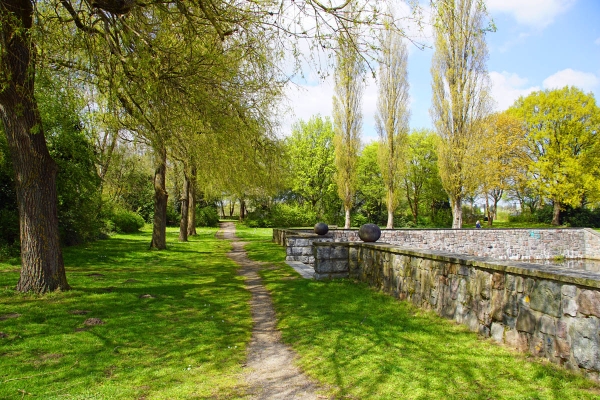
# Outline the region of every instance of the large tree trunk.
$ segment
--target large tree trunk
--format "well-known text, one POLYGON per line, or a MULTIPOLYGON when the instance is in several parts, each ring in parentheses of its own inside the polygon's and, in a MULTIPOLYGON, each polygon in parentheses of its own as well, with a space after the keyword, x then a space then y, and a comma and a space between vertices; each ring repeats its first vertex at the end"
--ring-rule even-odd
POLYGON ((154 208, 153 231, 150 248, 155 248, 161 250, 166 248, 166 234, 167 212, 167 203, 168 195, 166 191, 166 147, 161 144, 159 148, 155 149, 155 160, 156 166, 154 180, 154 187, 155 191, 154 200, 154 208))
POLYGON ((239 222, 243 222, 245 218, 246 206, 245 200, 244 199, 240 199, 240 207, 239 222))
POLYGON ((187 172, 186 173, 184 168, 184 181, 181 202, 181 217, 180 224, 179 241, 185 242, 188 241, 188 213, 190 184, 187 172))
POLYGON ((462 227, 462 198, 458 197, 458 198, 452 200, 452 205, 453 223, 452 228, 455 229, 461 229, 462 227))
POLYGON ((197 191, 196 186, 197 181, 196 176, 197 171, 195 167, 192 167, 191 172, 189 179, 189 189, 188 200, 189 204, 188 213, 188 221, 187 232, 188 236, 197 235, 196 226, 196 195, 197 191))
POLYGON ((560 212, 561 206, 560 202, 556 201, 554 201, 553 210, 553 216, 551 224, 556 226, 560 225, 560 212))
POLYGON ((393 229, 394 216, 394 212, 389 210, 388 211, 388 215, 386 229, 393 229))
POLYGON ((57 167, 48 151, 34 94, 35 62, 33 58, 36 52, 29 35, 32 24, 33 9, 31 1, 14 0, 0 2, 0 53, 2 69, 0 73, 0 113, 11 155, 13 165, 19 213, 22 267, 19 281, 16 289, 22 292, 32 291, 38 293, 69 289, 66 277, 59 238, 56 184, 57 167))
POLYGON ((350 207, 345 207, 345 222, 344 229, 350 229, 351 225, 351 216, 350 211, 351 213, 350 207))
POLYGON ((493 218, 489 205, 489 197, 487 193, 486 194, 486 214, 488 218, 488 226, 491 227, 493 223, 493 218))
POLYGON ((394 201, 394 193, 393 189, 389 188, 388 187, 387 194, 386 202, 387 204, 387 211, 388 215, 386 229, 393 229, 394 215, 393 215, 395 210, 394 209, 393 205, 394 201))

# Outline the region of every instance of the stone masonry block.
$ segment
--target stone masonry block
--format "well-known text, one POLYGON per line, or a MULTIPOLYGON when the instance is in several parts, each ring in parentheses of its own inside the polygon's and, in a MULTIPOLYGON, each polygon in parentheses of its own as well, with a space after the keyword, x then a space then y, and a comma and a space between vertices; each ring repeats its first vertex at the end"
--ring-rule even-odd
POLYGON ((315 258, 320 259, 329 259, 330 257, 331 251, 331 247, 327 246, 313 246, 312 248, 315 258))
POLYGON ((574 298, 576 296, 577 290, 576 286, 570 285, 563 285, 561 288, 561 292, 563 296, 574 298))
POLYGON ((599 352, 600 342, 600 336, 598 333, 600 329, 600 324, 598 318, 592 317, 587 318, 582 318, 574 319, 569 326, 569 335, 571 338, 571 345, 574 357, 577 363, 581 368, 590 369, 595 369, 600 370, 600 356, 599 352))
POLYGON ((574 298, 563 296, 562 301, 562 311, 564 315, 574 316, 578 315, 577 314, 578 307, 576 299, 574 298))
POLYGON ((348 252, 348 248, 344 246, 335 246, 331 248, 331 253, 330 257, 333 259, 347 259, 349 255, 348 252))
POLYGON ((561 286, 556 282, 543 280, 538 282, 534 287, 531 296, 530 308, 555 317, 560 317, 562 313, 561 312, 562 305, 561 300, 561 286))
POLYGON ((516 325, 517 330, 522 332, 533 333, 537 324, 537 319, 533 313, 529 310, 525 309, 521 309, 517 318, 516 325))
POLYGON ((492 323, 491 326, 491 336, 496 342, 501 343, 504 341, 504 327, 502 324, 498 323, 492 323))
POLYGON ((578 297, 577 301, 579 308, 579 312, 587 316, 592 315, 596 317, 600 317, 600 291, 588 290, 583 290, 578 297))
POLYGON ((542 315, 539 320, 539 325, 538 330, 543 333, 553 336, 557 335, 556 334, 556 321, 555 319, 551 317, 546 315, 542 315))
POLYGON ((508 346, 513 348, 520 352, 524 352, 528 351, 528 342, 527 335, 519 332, 515 330, 510 330, 505 332, 505 342, 508 346))

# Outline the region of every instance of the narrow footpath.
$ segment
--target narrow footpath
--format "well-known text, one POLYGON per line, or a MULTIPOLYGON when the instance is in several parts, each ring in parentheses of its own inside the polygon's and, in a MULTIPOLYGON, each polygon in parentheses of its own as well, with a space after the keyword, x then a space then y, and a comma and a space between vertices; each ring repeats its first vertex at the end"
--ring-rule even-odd
POLYGON ((244 244, 235 235, 235 223, 221 223, 218 237, 232 242, 233 250, 226 255, 241 266, 239 274, 246 278, 246 286, 252 295, 251 304, 251 310, 253 321, 253 329, 251 341, 248 350, 246 381, 249 386, 252 399, 324 399, 328 397, 316 394, 320 388, 298 369, 293 362, 296 356, 292 349, 280 341, 280 333, 276 328, 276 318, 271 298, 257 272, 261 269, 261 263, 249 259, 244 249, 244 244))

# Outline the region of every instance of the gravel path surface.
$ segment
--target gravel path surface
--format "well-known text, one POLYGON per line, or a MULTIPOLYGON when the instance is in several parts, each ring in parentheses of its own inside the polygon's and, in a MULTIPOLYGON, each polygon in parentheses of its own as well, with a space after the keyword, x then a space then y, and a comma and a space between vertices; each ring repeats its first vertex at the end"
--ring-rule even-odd
POLYGON ((233 260, 241 266, 239 274, 246 278, 246 286, 252 294, 251 305, 252 316, 254 324, 251 341, 248 350, 247 371, 245 378, 249 386, 252 399, 325 399, 329 397, 316 394, 321 388, 303 374, 294 364, 295 354, 289 347, 281 342, 279 332, 276 328, 276 319, 270 295, 264 286, 257 272, 261 267, 261 263, 249 260, 243 248, 245 243, 239 241, 235 235, 235 223, 221 223, 220 238, 232 241, 233 249, 227 256, 233 260))

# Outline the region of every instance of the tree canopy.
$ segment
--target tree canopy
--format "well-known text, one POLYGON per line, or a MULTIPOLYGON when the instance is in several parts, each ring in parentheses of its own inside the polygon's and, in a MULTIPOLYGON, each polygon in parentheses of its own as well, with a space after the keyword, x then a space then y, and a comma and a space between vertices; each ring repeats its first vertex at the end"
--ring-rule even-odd
POLYGON ((552 223, 556 225, 560 223, 560 209, 567 205, 577 206, 589 199, 597 199, 600 194, 600 140, 598 134, 600 127, 600 109, 596 104, 594 96, 574 87, 565 87, 561 89, 538 91, 517 100, 510 110, 511 114, 521 119, 528 147, 528 153, 531 159, 530 172, 534 178, 530 183, 544 196, 552 201, 554 208, 552 223))

